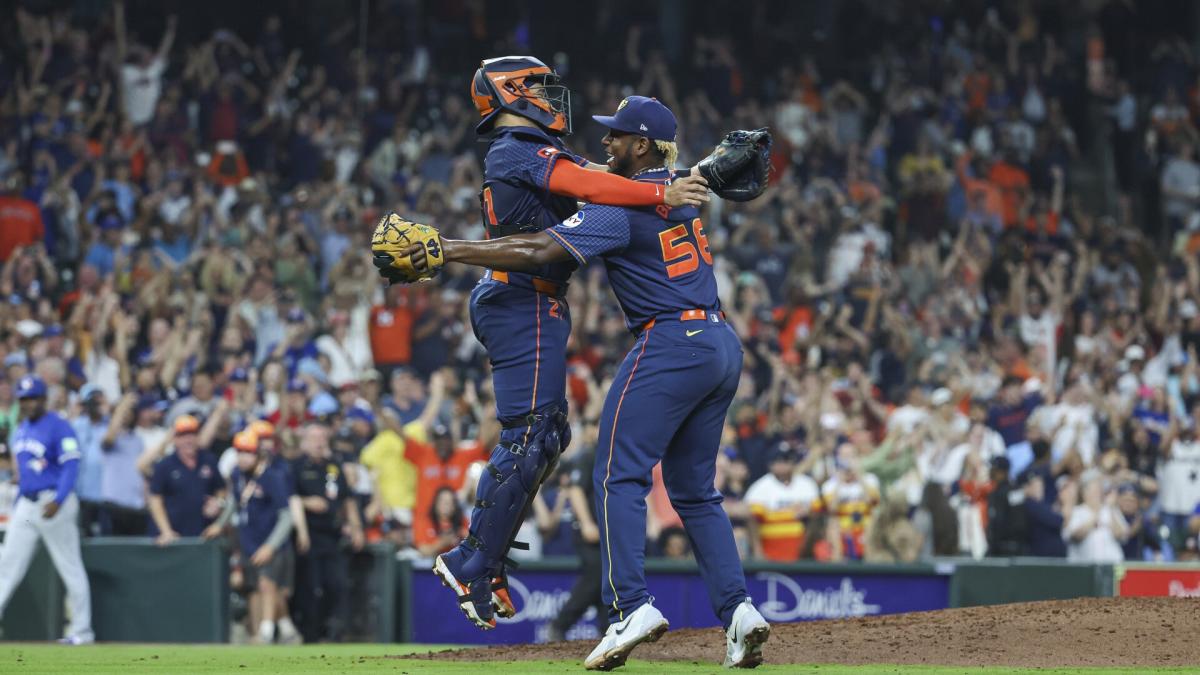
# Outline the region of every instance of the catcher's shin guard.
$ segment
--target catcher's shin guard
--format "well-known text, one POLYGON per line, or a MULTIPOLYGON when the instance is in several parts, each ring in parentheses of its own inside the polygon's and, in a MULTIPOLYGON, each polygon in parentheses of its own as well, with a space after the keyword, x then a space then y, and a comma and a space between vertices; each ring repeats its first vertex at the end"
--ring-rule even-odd
POLYGON ((560 427, 545 416, 538 415, 527 435, 524 428, 504 430, 501 435, 501 441, 494 450, 479 483, 476 504, 471 516, 471 528, 467 543, 472 552, 463 565, 462 574, 468 579, 499 575, 514 533, 518 527, 527 503, 538 487, 546 472, 547 467, 554 463, 560 450, 560 427), (532 440, 523 445, 517 440, 527 436, 532 440))

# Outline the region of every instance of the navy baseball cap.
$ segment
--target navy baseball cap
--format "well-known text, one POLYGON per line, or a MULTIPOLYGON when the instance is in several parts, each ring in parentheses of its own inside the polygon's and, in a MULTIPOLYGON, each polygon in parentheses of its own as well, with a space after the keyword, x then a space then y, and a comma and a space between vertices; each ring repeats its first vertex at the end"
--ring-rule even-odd
POLYGON ((654 98, 639 96, 629 96, 620 103, 615 114, 611 116, 592 115, 594 120, 604 126, 614 130, 646 137, 652 140, 675 142, 677 127, 676 117, 665 105, 654 98))
POLYGON ((238 367, 231 372, 229 379, 232 382, 242 382, 240 383, 248 382, 249 376, 246 368, 238 367))
POLYGON ((39 377, 35 375, 26 375, 19 380, 16 392, 18 399, 46 397, 47 393, 47 387, 44 381, 39 377))

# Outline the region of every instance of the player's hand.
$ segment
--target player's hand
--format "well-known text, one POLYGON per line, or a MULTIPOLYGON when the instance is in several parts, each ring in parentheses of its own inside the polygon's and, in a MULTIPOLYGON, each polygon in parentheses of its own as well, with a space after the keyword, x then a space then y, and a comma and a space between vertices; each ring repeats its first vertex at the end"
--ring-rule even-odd
POLYGON ((252 556, 249 561, 257 567, 262 567, 269 563, 272 559, 275 551, 269 544, 263 544, 252 556))
POLYGON ((664 203, 668 206, 674 207, 683 206, 699 206, 709 201, 709 194, 706 180, 702 176, 695 174, 675 180, 667 187, 664 194, 664 203))
POLYGON ((223 527, 215 523, 204 529, 201 536, 206 540, 211 540, 220 536, 223 531, 223 527))
POLYGON ((296 542, 297 552, 302 555, 307 553, 311 547, 311 541, 307 532, 297 532, 296 542))
POLYGON ((598 527, 594 524, 591 523, 581 524, 581 538, 587 543, 598 543, 600 539, 600 533, 598 527))
POLYGON ((352 550, 357 552, 362 550, 365 545, 365 537, 361 528, 353 528, 350 532, 350 541, 352 550))
POLYGON ((56 501, 51 501, 46 504, 43 510, 43 515, 45 519, 53 519, 59 510, 61 505, 56 501))
POLYGON ((177 533, 172 530, 168 530, 159 534, 155 541, 158 546, 166 546, 175 542, 179 537, 177 533))
POLYGON ((432 278, 444 263, 444 257, 440 235, 434 227, 410 221, 394 213, 389 213, 380 220, 372 236, 372 260, 380 275, 392 283, 409 283, 432 278), (418 270, 411 256, 417 247, 421 250, 423 267, 418 270))

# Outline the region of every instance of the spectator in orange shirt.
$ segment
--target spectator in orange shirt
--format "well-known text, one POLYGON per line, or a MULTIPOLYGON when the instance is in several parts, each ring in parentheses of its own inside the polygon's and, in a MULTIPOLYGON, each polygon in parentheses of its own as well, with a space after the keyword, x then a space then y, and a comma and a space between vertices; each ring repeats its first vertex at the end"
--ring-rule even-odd
POLYGON ((1028 174, 1017 164, 1009 151, 1004 158, 993 163, 988 176, 991 183, 1000 190, 1003 202, 1003 221, 1006 228, 1017 226, 1022 208, 1029 194, 1030 182, 1028 174))
POLYGON ((413 313, 410 307, 407 289, 399 285, 393 285, 386 290, 386 303, 372 308, 370 317, 369 334, 373 358, 376 367, 389 377, 394 369, 410 363, 412 355, 412 341, 413 313))
MULTIPOLYGON (((456 445, 450 429, 440 424, 433 428, 430 443, 419 443, 410 437, 404 457, 416 467, 417 479, 416 502, 413 509, 414 515, 413 532, 415 538, 436 529, 431 516, 436 496, 445 487, 456 493, 462 487, 471 464, 477 461, 487 461, 488 455, 482 444, 476 441, 456 445)), ((418 545, 429 540, 414 540, 418 545)))
POLYGON ((970 206, 968 217, 975 221, 979 221, 993 215, 1002 221, 1004 212, 1003 196, 1000 190, 985 177, 979 177, 987 175, 986 166, 982 159, 976 159, 971 152, 967 150, 958 159, 956 165, 956 174, 962 189, 968 197, 970 206))
POLYGON ((15 249, 32 245, 43 240, 45 232, 40 210, 36 204, 23 196, 25 182, 23 174, 14 171, 5 182, 3 191, 0 195, 0 261, 7 261, 15 249))

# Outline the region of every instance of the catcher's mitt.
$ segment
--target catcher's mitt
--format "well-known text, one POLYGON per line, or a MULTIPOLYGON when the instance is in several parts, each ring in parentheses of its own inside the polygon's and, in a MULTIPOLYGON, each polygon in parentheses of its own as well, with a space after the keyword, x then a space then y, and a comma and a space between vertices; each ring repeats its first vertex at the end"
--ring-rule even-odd
POLYGON ((380 275, 391 282, 409 283, 433 278, 444 263, 441 240, 438 230, 430 226, 409 221, 395 213, 390 213, 381 219, 373 233, 371 246, 373 254, 373 261, 380 275), (425 251, 425 269, 417 270, 411 258, 411 253, 404 252, 418 245, 425 251))
POLYGON ((710 155, 698 163, 697 169, 706 180, 710 189, 724 199, 742 202, 751 200, 761 195, 767 186, 770 169, 770 151, 772 139, 767 128, 751 131, 740 130, 729 132, 710 155))

